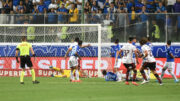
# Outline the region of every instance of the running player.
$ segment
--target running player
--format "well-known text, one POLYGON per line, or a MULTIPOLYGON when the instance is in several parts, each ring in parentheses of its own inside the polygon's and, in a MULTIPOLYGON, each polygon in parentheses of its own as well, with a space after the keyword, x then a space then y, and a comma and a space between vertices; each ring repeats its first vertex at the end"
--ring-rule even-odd
POLYGON ((105 70, 103 70, 102 73, 106 81, 116 81, 117 82, 122 81, 122 76, 120 75, 118 75, 112 72, 108 72, 105 70))
POLYGON ((40 82, 36 80, 35 77, 35 72, 33 68, 33 66, 30 55, 30 50, 33 55, 31 56, 35 57, 35 53, 34 52, 31 44, 27 42, 27 41, 26 37, 22 37, 22 43, 18 44, 16 48, 16 59, 17 63, 19 63, 18 56, 19 51, 20 53, 20 66, 22 69, 20 77, 20 84, 24 84, 23 77, 24 79, 25 69, 25 65, 26 65, 30 68, 32 76, 32 80, 33 84, 37 84, 40 82))
POLYGON ((140 84, 144 84, 149 82, 146 77, 144 70, 144 68, 145 70, 148 66, 149 68, 157 79, 161 86, 162 84, 162 82, 159 76, 156 72, 156 61, 152 53, 152 52, 151 48, 147 45, 147 38, 142 38, 140 42, 140 44, 142 47, 141 46, 142 52, 143 64, 141 68, 140 67, 140 71, 144 79, 144 81, 140 84))
MULTIPOLYGON (((122 52, 123 52, 123 58, 122 59, 123 63, 127 70, 126 75, 126 80, 125 84, 128 85, 129 85, 129 84, 128 80, 129 82, 128 76, 129 78, 129 73, 132 69, 134 73, 133 76, 132 84, 134 85, 138 85, 135 81, 137 73, 136 67, 134 62, 133 61, 133 53, 135 53, 136 57, 136 61, 138 64, 138 60, 137 51, 136 47, 132 45, 132 43, 133 37, 130 37, 129 40, 129 42, 120 49, 120 51, 116 54, 120 54, 120 57, 122 52)), ((117 62, 117 58, 116 56, 116 60, 117 62)))
MULTIPOLYGON (((117 56, 118 60, 116 62, 115 60, 114 69, 114 73, 119 76, 121 75, 119 71, 119 69, 121 65, 121 59, 118 53, 116 52, 120 51, 121 46, 119 44, 119 39, 116 39, 115 42, 115 46, 116 44, 115 49, 115 59, 117 56)), ((119 79, 120 81, 122 80, 120 79, 119 79)))
POLYGON ((174 59, 175 57, 173 55, 173 48, 171 46, 171 41, 169 41, 171 40, 167 41, 166 50, 166 62, 162 70, 161 79, 162 79, 166 70, 168 69, 168 71, 170 74, 171 76, 172 74, 173 79, 174 77, 175 83, 179 82, 179 81, 176 77, 173 72, 173 69, 175 65, 174 63, 174 59))

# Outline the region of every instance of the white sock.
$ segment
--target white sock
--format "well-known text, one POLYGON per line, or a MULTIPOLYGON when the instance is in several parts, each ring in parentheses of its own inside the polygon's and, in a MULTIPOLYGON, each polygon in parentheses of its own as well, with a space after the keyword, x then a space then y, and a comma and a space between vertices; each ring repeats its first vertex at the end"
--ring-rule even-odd
POLYGON ((147 70, 147 76, 149 80, 150 78, 150 69, 147 70))
POLYGON ((70 76, 71 80, 74 80, 74 75, 72 70, 70 73, 70 76))
POLYGON ((76 79, 79 80, 79 71, 77 70, 75 71, 76 75, 76 79))
POLYGON ((117 70, 116 74, 117 76, 117 80, 119 81, 123 80, 121 79, 122 77, 121 72, 120 74, 117 70))
POLYGON ((162 71, 161 76, 161 80, 163 78, 165 71, 162 71))
POLYGON ((177 80, 176 75, 175 77, 174 73, 170 72, 169 71, 170 75, 172 75, 175 80, 177 80))

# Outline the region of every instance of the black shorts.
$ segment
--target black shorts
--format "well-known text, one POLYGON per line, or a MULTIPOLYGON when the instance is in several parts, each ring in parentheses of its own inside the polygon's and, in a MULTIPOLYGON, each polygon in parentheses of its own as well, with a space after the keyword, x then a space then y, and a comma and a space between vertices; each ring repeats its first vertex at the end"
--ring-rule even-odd
POLYGON ((31 61, 31 57, 29 56, 20 56, 20 64, 21 68, 25 68, 25 63, 28 67, 32 67, 33 66, 31 61))
POLYGON ((124 63, 124 65, 126 68, 127 69, 134 69, 135 67, 135 63, 127 64, 124 63))
POLYGON ((146 69, 147 68, 149 68, 151 70, 156 70, 156 62, 148 63, 150 62, 144 62, 142 66, 143 67, 146 69))

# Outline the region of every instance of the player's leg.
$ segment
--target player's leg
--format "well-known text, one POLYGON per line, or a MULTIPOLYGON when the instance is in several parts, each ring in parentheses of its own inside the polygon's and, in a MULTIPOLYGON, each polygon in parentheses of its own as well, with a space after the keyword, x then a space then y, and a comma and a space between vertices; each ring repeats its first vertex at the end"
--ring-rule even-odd
POLYGON ((154 75, 160 84, 162 84, 162 80, 161 79, 155 70, 151 70, 154 75))
POLYGON ((151 71, 148 67, 147 69, 147 79, 150 80, 150 75, 151 71))
POLYGON ((25 70, 25 66, 26 62, 24 57, 20 57, 20 66, 22 69, 20 77, 20 84, 24 84, 24 78, 25 70))
POLYGON ((147 63, 143 63, 143 64, 140 68, 140 72, 144 80, 141 84, 144 84, 149 82, 147 79, 146 75, 144 71, 146 67, 147 63))
POLYGON ((32 80, 33 84, 37 84, 40 83, 40 82, 36 80, 35 70, 34 70, 32 62, 30 56, 26 57, 27 61, 26 59, 27 62, 27 65, 30 69, 31 70, 32 80))
POLYGON ((173 63, 175 62, 169 62, 168 65, 168 71, 173 78, 174 78, 175 82, 175 83, 179 82, 179 81, 175 75, 174 76, 173 69, 175 64, 173 63))
POLYGON ((117 59, 119 60, 115 63, 114 68, 114 72, 117 76, 117 82, 123 81, 122 80, 122 76, 120 72, 119 73, 119 69, 121 65, 121 59, 117 59))
POLYGON ((69 67, 71 68, 70 75, 70 81, 73 82, 74 82, 74 79, 75 81, 73 70, 74 72, 74 67, 69 67))
MULTIPOLYGON (((132 84, 137 86, 138 84, 135 82, 137 73, 136 67, 133 67, 133 72, 134 74, 133 75, 132 84)), ((134 64, 134 66, 135 66, 135 65, 134 64)))
POLYGON ((168 67, 168 66, 167 62, 166 62, 162 70, 161 77, 162 80, 164 75, 164 74, 166 70, 168 67))
POLYGON ((129 81, 128 83, 129 79, 129 75, 130 69, 129 68, 129 64, 124 64, 124 65, 126 68, 127 69, 126 74, 126 79, 125 84, 128 85, 129 85, 129 81))

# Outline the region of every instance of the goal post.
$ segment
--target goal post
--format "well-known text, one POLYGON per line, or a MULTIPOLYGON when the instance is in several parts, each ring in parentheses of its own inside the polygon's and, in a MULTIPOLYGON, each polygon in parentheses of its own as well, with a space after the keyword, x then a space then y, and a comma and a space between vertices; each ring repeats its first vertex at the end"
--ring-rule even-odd
POLYGON ((97 60, 98 68, 96 68, 98 71, 98 77, 102 77, 101 68, 101 59, 102 53, 101 55, 102 43, 102 29, 101 24, 0 24, 0 37, 1 35, 0 43, 2 44, 10 43, 14 45, 20 42, 21 36, 27 36, 28 40, 34 44, 32 45, 45 45, 49 44, 53 45, 70 45, 75 37, 79 37, 83 42, 92 44, 92 45, 97 47, 97 60), (55 39, 58 37, 60 39, 55 39))

